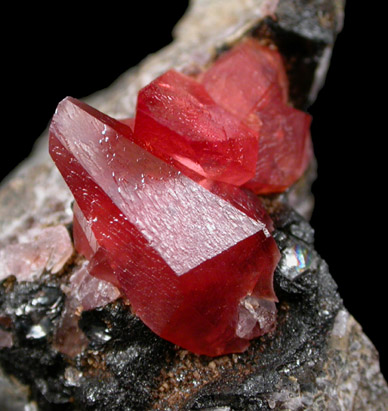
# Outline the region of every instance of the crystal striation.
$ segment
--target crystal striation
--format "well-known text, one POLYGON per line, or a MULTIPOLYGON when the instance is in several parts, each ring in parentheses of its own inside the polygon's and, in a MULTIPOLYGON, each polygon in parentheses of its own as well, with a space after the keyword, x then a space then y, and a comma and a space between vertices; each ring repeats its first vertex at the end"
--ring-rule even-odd
POLYGON ((273 273, 279 259, 279 251, 270 233, 271 227, 270 220, 260 202, 236 187, 225 188, 225 195, 217 195, 217 183, 208 190, 169 164, 156 157, 133 142, 133 134, 131 128, 72 98, 68 98, 59 104, 50 127, 50 152, 57 166, 73 193, 76 203, 75 232, 77 236, 76 246, 90 261, 90 273, 115 283, 129 299, 136 314, 158 335, 196 353, 213 356, 246 350, 250 338, 268 332, 267 325, 262 327, 258 316, 250 331, 237 333, 241 300, 248 296, 273 302, 277 301, 273 288, 273 273), (245 196, 251 201, 241 201, 245 196))

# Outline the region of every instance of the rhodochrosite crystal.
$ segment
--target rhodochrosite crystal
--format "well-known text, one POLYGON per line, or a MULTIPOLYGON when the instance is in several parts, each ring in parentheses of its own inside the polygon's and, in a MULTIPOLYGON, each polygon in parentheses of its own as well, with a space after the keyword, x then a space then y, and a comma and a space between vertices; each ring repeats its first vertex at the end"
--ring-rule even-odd
POLYGON ((258 103, 266 94, 271 87, 276 86, 281 90, 281 99, 285 104, 288 99, 288 81, 284 66, 280 54, 276 51, 262 45, 254 39, 248 38, 219 57, 211 67, 199 76, 199 80, 214 100, 226 108, 238 117, 249 122, 249 115, 258 103))
POLYGON ((288 105, 288 82, 280 53, 262 45, 254 39, 247 39, 221 56, 210 68, 201 75, 199 79, 215 102, 232 113, 251 128, 260 133, 255 176, 244 185, 258 194, 277 192, 283 191, 300 178, 307 166, 312 156, 312 149, 309 130, 311 119, 309 115, 288 105))
POLYGON ((241 185, 254 177, 257 158, 258 144, 258 130, 250 129, 238 118, 213 101, 203 86, 195 80, 176 71, 170 70, 152 82, 140 91, 138 96, 134 135, 135 141, 157 155, 165 159, 174 159, 203 176, 207 178, 237 185, 241 185))
POLYGON ((257 194, 264 194, 284 191, 303 175, 312 157, 312 147, 309 129, 312 118, 307 114, 288 105, 288 82, 282 58, 278 52, 262 45, 256 40, 249 38, 225 53, 208 69, 194 79, 171 70, 156 79, 139 92, 135 119, 123 120, 134 129, 134 141, 159 157, 169 161, 174 160, 176 167, 190 169, 206 178, 239 186, 243 185, 257 194))
POLYGON ((174 167, 133 142, 134 138, 131 128, 72 98, 67 98, 59 104, 50 127, 50 153, 75 197, 74 233, 77 250, 85 255, 89 261, 89 270, 93 275, 116 284, 128 298, 136 314, 158 335, 196 353, 213 356, 245 350, 249 344, 248 340, 271 330, 275 322, 275 296, 273 288, 273 273, 279 258, 279 252, 271 234, 271 222, 260 202, 253 194, 225 183, 208 182, 206 188, 174 167))

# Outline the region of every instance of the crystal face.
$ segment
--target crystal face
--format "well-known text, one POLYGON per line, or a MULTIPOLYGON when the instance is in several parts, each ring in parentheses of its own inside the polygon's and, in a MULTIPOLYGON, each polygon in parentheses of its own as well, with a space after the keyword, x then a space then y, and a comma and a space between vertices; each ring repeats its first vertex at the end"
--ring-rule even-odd
POLYGON ((281 99, 284 104, 288 99, 288 81, 284 66, 280 54, 276 51, 262 45, 254 39, 249 38, 219 57, 211 67, 199 76, 199 80, 214 100, 239 118, 243 119, 252 125, 248 118, 256 106, 265 95, 271 87, 276 86, 281 90, 281 99))
POLYGON ((138 96, 134 135, 135 142, 164 159, 170 160, 171 158, 207 178, 237 185, 241 185, 254 177, 258 148, 258 130, 254 130, 248 127, 237 117, 214 102, 203 86, 194 79, 171 70, 152 82, 140 91, 138 96))
MULTIPOLYGON (((117 285, 128 298, 136 314, 158 335, 196 353, 213 356, 245 350, 249 344, 249 339, 267 332, 274 323, 274 309, 273 302, 277 301, 273 288, 273 273, 280 256, 275 241, 271 235, 272 223, 258 199, 253 194, 228 184, 211 181, 196 183, 204 177, 190 178, 173 166, 175 161, 172 154, 169 162, 163 161, 135 143, 136 139, 130 126, 115 120, 72 98, 67 98, 59 104, 50 127, 50 153, 74 195, 74 232, 76 249, 87 257, 91 274, 117 285)), ((196 173, 192 169, 190 177, 196 173)))
POLYGON ((257 105, 253 111, 262 121, 260 144, 255 176, 244 186, 259 194, 281 192, 285 190, 301 177, 310 162, 312 151, 309 132, 311 119, 308 114, 281 103, 281 93, 278 87, 272 87, 257 105))

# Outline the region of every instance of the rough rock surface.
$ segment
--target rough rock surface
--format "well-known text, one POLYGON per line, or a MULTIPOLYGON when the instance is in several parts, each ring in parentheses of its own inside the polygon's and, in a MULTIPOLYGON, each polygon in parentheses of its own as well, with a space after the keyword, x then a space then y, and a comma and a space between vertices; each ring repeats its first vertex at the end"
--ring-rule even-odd
MULTIPOLYGON (((310 215, 313 201, 309 190, 314 172, 314 166, 286 194, 264 199, 275 223, 275 238, 283 255, 274 279, 279 300, 279 325, 273 334, 255 341, 246 353, 213 359, 193 355, 155 336, 131 312, 127 302, 121 299, 97 309, 75 313, 86 348, 71 356, 59 352, 53 344, 66 304, 71 275, 82 267, 83 261, 77 256, 70 257, 60 272, 55 275, 48 265, 38 280, 17 282, 15 273, 0 283, 0 361, 3 370, 0 374, 0 402, 2 410, 76 410, 141 410, 152 409, 175 410, 267 410, 274 409, 385 410, 388 403, 388 387, 380 373, 376 351, 357 323, 344 307, 325 263, 313 248, 314 234, 306 219, 310 215)), ((190 72, 212 60, 218 53, 249 33, 276 43, 286 59, 293 103, 300 108, 312 102, 323 83, 335 37, 342 24, 343 0, 198 0, 192 2, 189 11, 176 28, 174 43, 152 56, 120 78, 110 89, 89 98, 88 103, 114 117, 121 118, 133 115, 135 96, 138 89, 170 67, 190 72)), ((40 230, 46 227, 61 226, 71 229, 71 195, 48 157, 47 140, 43 137, 33 156, 11 175, 0 189, 0 250, 17 243, 28 230, 40 230)))

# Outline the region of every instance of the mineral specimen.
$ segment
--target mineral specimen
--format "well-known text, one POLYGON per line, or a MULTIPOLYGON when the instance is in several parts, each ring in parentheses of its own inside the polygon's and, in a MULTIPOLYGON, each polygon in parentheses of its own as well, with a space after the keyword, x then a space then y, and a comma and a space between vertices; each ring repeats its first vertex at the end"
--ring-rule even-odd
POLYGON ((122 289, 140 318, 158 335, 196 353, 213 356, 246 350, 249 340, 273 330, 276 322, 276 299, 272 283, 272 276, 279 257, 277 247, 271 236, 272 222, 254 193, 283 191, 304 173, 310 159, 309 132, 310 119, 307 114, 288 106, 288 83, 280 53, 260 45, 255 39, 248 39, 225 54, 209 69, 195 78, 170 70, 139 91, 135 118, 116 121, 69 97, 59 105, 50 127, 50 153, 74 195, 74 236, 76 249, 89 260, 89 273, 122 289), (243 184, 252 191, 239 188, 243 184))
POLYGON ((219 188, 216 183, 209 191, 165 162, 159 159, 132 142, 132 130, 125 125, 72 98, 67 98, 59 105, 50 128, 50 151, 56 164, 72 191, 76 201, 76 231, 78 248, 91 260, 91 274, 117 283, 129 299, 136 314, 158 335, 196 353, 212 355, 243 351, 247 348, 249 339, 260 335, 272 328, 276 311, 273 302, 277 300, 273 290, 272 276, 280 255, 270 232, 269 218, 258 200, 237 188, 226 185, 221 196, 214 194, 219 188))
MULTIPOLYGON (((283 195, 266 197, 266 206, 270 212, 275 230, 273 235, 283 256, 275 273, 275 289, 279 298, 276 329, 269 335, 252 341, 250 349, 242 353, 213 358, 194 355, 164 340, 149 330, 129 308, 125 299, 80 314, 78 325, 88 340, 88 346, 72 360, 57 350, 52 341, 61 325, 67 302, 75 288, 85 261, 79 256, 67 263, 58 275, 46 272, 35 281, 17 281, 12 277, 3 280, 0 287, 0 341, 5 345, 0 351, 0 402, 2 411, 41 410, 176 410, 248 411, 293 409, 382 411, 388 403, 388 387, 379 369, 378 353, 344 306, 327 266, 314 249, 314 232, 305 219, 311 212, 310 192, 311 174, 307 174, 283 195), (301 203, 303 218, 291 209, 301 203)), ((175 31, 173 43, 121 77, 114 86, 87 98, 90 104, 118 119, 134 115, 137 91, 172 66, 189 74, 191 69, 209 65, 214 56, 248 34, 261 38, 263 34, 278 46, 286 60, 291 85, 290 94, 295 107, 303 107, 312 102, 324 80, 332 47, 343 18, 343 0, 263 0, 251 1, 229 0, 192 0, 188 12, 175 31)), ((46 135, 38 149, 0 188, 0 240, 2 248, 21 243, 21 236, 31 229, 60 225, 69 230, 71 205, 74 199, 47 154, 46 135)), ((112 29, 114 42, 123 42, 126 51, 130 35, 122 36, 112 29)), ((78 30, 76 42, 83 33, 90 38, 90 31, 78 30)), ((342 238, 350 235, 345 229, 342 238)), ((97 52, 99 64, 102 55, 97 52)), ((105 37, 110 30, 103 30, 105 37)))

